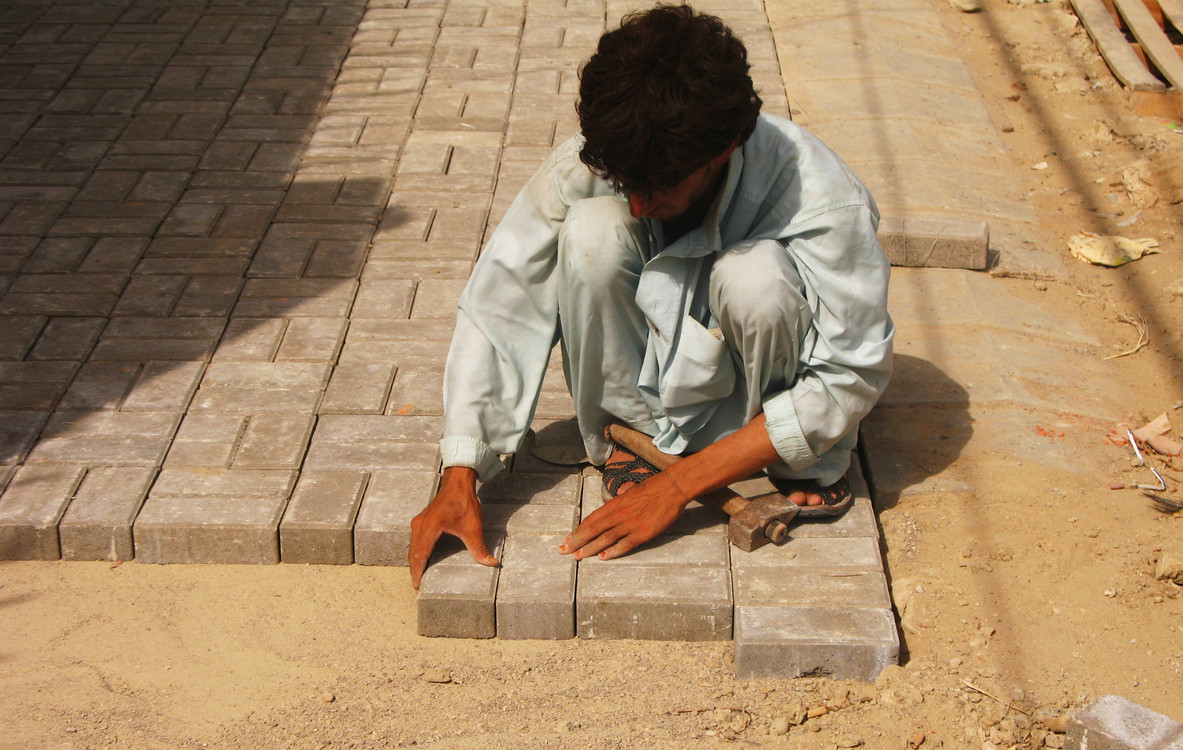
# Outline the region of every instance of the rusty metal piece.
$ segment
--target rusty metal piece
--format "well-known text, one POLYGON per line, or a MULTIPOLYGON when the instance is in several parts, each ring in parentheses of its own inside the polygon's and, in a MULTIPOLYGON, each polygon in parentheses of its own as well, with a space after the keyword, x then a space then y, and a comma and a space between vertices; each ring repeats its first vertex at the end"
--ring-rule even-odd
MULTIPOLYGON (((749 499, 727 488, 723 488, 696 498, 699 502, 719 508, 729 515, 728 540, 739 549, 750 552, 769 542, 780 543, 788 536, 788 524, 799 512, 799 507, 782 494, 775 492, 749 499)), ((608 439, 615 442, 660 470, 664 470, 679 461, 682 457, 665 454, 655 447, 648 436, 619 424, 612 424, 605 431, 608 439)))

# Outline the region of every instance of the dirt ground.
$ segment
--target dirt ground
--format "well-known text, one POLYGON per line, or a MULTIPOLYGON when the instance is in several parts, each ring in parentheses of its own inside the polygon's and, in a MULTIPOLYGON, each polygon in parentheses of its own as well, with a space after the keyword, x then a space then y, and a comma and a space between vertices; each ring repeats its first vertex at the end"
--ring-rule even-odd
MULTIPOLYGON (((822 679, 740 681, 734 678, 731 644, 464 641, 419 639, 406 569, 312 567, 154 566, 130 563, 0 563, 0 748, 187 748, 194 747, 365 748, 420 746, 447 748, 660 748, 744 745, 792 748, 1062 747, 1064 717, 1094 698, 1113 692, 1183 721, 1183 587, 1154 578, 1155 562, 1164 552, 1183 550, 1183 514, 1159 514, 1134 490, 1109 490, 1110 483, 1148 480, 1129 463, 1130 451, 1105 440, 1110 424, 1084 419, 1052 436, 1076 462, 1048 466, 1044 485, 1033 487, 1002 470, 981 479, 995 490, 971 503, 903 499, 880 513, 895 600, 902 613, 905 660, 872 685, 822 679), (957 533, 971 524, 990 533, 971 537, 957 533)), ((1117 413, 1135 426, 1166 410, 1182 426, 1183 334, 1183 256, 1178 252, 1183 210, 1173 200, 1170 165, 1183 164, 1183 133, 1161 118, 1136 116, 1082 29, 1072 27, 1067 0, 1025 4, 986 0, 984 13, 965 14, 934 0, 983 93, 1041 224, 1029 245, 1061 255, 1066 272, 1050 278, 998 278, 1000 289, 1069 314, 1116 354, 1132 349, 1140 337, 1133 322, 1145 319, 1149 343, 1135 354, 1111 360, 1112 380, 1080 386, 1110 394, 1117 413), (1115 270, 1089 266, 1068 256, 1067 240, 1079 230, 1157 238, 1160 252, 1115 270)), ((1156 460, 1178 500, 1183 460, 1156 460)))

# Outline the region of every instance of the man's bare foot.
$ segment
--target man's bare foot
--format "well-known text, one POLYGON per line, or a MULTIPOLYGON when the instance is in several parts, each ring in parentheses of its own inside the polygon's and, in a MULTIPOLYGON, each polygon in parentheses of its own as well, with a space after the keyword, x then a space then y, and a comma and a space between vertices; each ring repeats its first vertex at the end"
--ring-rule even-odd
POLYGON ((799 515, 803 518, 821 516, 835 516, 843 514, 851 505, 853 497, 849 484, 848 478, 845 474, 840 480, 828 486, 820 486, 816 481, 775 478, 771 478, 775 487, 790 500, 802 508, 799 515))

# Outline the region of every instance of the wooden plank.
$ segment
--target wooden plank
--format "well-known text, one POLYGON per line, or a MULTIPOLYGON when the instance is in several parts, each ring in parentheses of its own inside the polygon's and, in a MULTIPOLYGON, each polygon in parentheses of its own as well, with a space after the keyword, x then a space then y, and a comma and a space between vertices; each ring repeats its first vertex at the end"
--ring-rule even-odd
POLYGON ((1077 15, 1096 44, 1099 51, 1119 81, 1133 90, 1161 90, 1166 87, 1147 70, 1135 54, 1101 0, 1071 0, 1077 15))
POLYGON ((1158 70, 1175 88, 1183 88, 1183 62, 1166 36, 1156 23, 1154 19, 1141 0, 1115 0, 1116 6, 1135 37, 1141 44, 1144 52, 1158 70))
POLYGON ((1159 4, 1164 15, 1177 30, 1183 32, 1183 0, 1159 0, 1159 4))

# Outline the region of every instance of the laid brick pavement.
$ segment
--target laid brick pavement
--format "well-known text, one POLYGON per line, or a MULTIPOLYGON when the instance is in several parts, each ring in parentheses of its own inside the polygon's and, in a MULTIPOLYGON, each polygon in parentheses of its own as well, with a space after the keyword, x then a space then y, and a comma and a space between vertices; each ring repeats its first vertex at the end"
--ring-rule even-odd
MULTIPOLYGON (((0 558, 139 560, 143 562, 405 565, 410 521, 437 486, 442 373, 457 299, 482 243, 541 159, 575 130, 576 71, 605 27, 635 6, 613 0, 276 0, 249 4, 51 0, 0 12, 0 558)), ((694 507, 665 535, 628 559, 579 565, 547 551, 600 501, 596 477, 520 453, 510 471, 480 489, 503 569, 477 567, 462 551, 443 549, 424 580, 419 625, 424 634, 508 638, 627 637, 737 640, 737 668, 746 675, 831 674, 870 677, 898 651, 868 492, 839 524, 797 524, 789 546, 742 559, 725 547, 716 510, 694 507)), ((721 15, 746 41, 766 111, 793 115, 818 131, 862 173, 899 229, 905 261, 916 249, 956 266, 977 263, 976 223, 1014 207, 990 194, 966 192, 951 163, 999 183, 997 138, 968 75, 950 48, 932 45, 936 20, 915 2, 764 5, 754 0, 704 0, 697 7, 721 15), (906 222, 961 221, 907 237, 906 222), (781 65, 793 78, 787 95, 781 65)), ((987 378, 969 348, 1000 343, 989 330, 960 350, 929 346, 924 337, 901 337, 904 366, 882 413, 906 420, 912 407, 963 410, 967 393, 1006 403, 1045 387, 1025 368, 987 378), (954 380, 932 377, 925 361, 954 373, 954 380)), ((534 426, 551 447, 572 442, 571 409, 557 356, 548 370, 534 426)), ((899 458, 881 418, 868 429, 875 485, 890 489, 914 479, 919 460, 899 458)), ((961 293, 974 290, 957 276, 906 277, 901 311, 921 325, 965 327, 924 307, 930 280, 961 293)), ((1051 324, 1034 341, 1065 353, 1082 344, 1051 324)), ((1022 354, 1028 339, 1002 342, 1022 354)))

